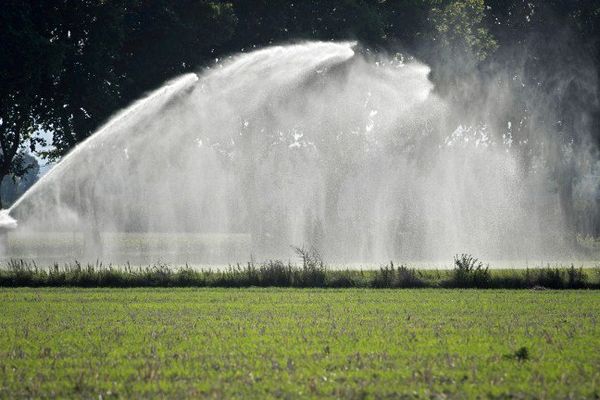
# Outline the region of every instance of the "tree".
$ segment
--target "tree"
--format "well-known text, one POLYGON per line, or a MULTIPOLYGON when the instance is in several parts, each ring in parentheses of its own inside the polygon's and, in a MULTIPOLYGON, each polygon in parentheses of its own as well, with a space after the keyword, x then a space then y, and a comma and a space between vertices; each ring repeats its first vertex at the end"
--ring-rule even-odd
POLYGON ((442 4, 432 7, 428 17, 429 26, 425 37, 429 44, 421 54, 432 67, 433 79, 437 85, 437 90, 445 95, 460 96, 462 90, 457 90, 465 85, 477 71, 478 66, 492 53, 496 50, 497 44, 484 22, 485 16, 485 5, 484 0, 457 0, 441 2, 442 4))
POLYGON ((12 179, 5 179, 0 188, 0 195, 7 205, 12 203, 16 200, 36 182, 40 171, 40 167, 38 162, 32 155, 25 153, 19 153, 20 157, 22 157, 22 162, 28 171, 25 174, 17 178, 13 176, 12 179))
POLYGON ((243 0, 232 0, 233 10, 237 17, 238 23, 232 40, 227 43, 229 52, 293 40, 359 40, 364 44, 381 44, 385 34, 385 19, 378 7, 378 3, 365 0, 344 0, 340 1, 318 0, 307 2, 290 2, 286 0, 259 0, 250 2, 243 0))
MULTIPOLYGON (((0 61, 0 132, 0 184, 8 175, 15 179, 26 174, 31 167, 31 163, 27 163, 23 150, 27 144, 34 150, 40 140, 34 134, 38 125, 46 114, 48 104, 43 97, 44 87, 51 84, 53 74, 56 70, 60 60, 60 51, 53 43, 49 41, 40 30, 39 22, 35 17, 35 7, 30 4, 12 0, 7 0, 3 4, 0 16, 0 61)), ((3 208, 3 199, 0 194, 0 208, 3 208)))
POLYGON ((60 49, 61 55, 59 68, 52 77, 53 82, 43 94, 51 104, 50 110, 42 122, 45 128, 53 133, 53 149, 45 155, 52 159, 57 159, 83 140, 106 119, 119 108, 119 75, 114 66, 125 33, 122 26, 125 3, 121 1, 77 0, 66 0, 35 8, 36 16, 45 15, 42 28, 47 39, 60 49))
MULTIPOLYGON (((29 104, 23 99, 24 105, 17 103, 12 106, 4 105, 2 112, 2 121, 0 127, 0 188, 5 178, 10 175, 16 178, 24 175, 28 170, 29 166, 24 162, 24 158, 22 150, 24 143, 29 137, 31 133, 31 125, 29 119, 29 104)), ((2 196, 0 194, 0 209, 4 207, 2 196)), ((11 96, 7 98, 16 102, 15 96, 11 96)))
MULTIPOLYGON (((493 110, 498 130, 510 120, 524 171, 543 148, 535 138, 536 132, 544 132, 538 140, 555 133, 557 144, 568 146, 600 145, 600 69, 600 4, 595 0, 319 0, 309 2, 226 0, 65 0, 58 2, 27 0, 4 0, 0 17, 0 181, 8 176, 16 179, 28 169, 23 154, 27 146, 34 148, 41 140, 35 133, 41 128, 54 133, 53 150, 44 155, 57 160, 91 134, 114 113, 167 80, 210 64, 215 59, 253 47, 295 40, 333 40, 356 39, 370 47, 381 47, 393 51, 404 49, 431 65, 433 80, 439 93, 462 110, 481 110, 479 99, 496 95, 493 80, 500 76, 514 99, 508 107, 493 110)), ((571 186, 569 168, 573 168, 571 161, 564 159, 555 177, 561 186, 571 186)), ((468 124, 479 118, 487 121, 489 116, 467 112, 468 124)), ((563 204, 572 203, 572 193, 563 189, 563 204)), ((564 156, 560 145, 555 145, 553 158, 564 156)))
POLYGON ((486 69, 490 75, 504 76, 514 100, 511 108, 505 111, 505 120, 511 120, 516 127, 513 131, 513 138, 525 173, 530 172, 533 157, 547 162, 550 168, 568 230, 568 240, 575 244, 576 232, 582 232, 583 228, 576 225, 577 220, 597 219, 600 215, 597 209, 575 210, 574 189, 580 179, 592 174, 600 140, 600 75, 600 5, 597 1, 583 0, 564 1, 554 0, 532 0, 525 3, 513 0, 490 2, 488 15, 490 30, 497 39, 499 48, 486 69), (585 218, 578 218, 577 212, 586 213, 585 218))
POLYGON ((55 159, 59 158, 92 133, 115 112, 166 81, 178 75, 195 70, 214 57, 213 53, 215 48, 230 37, 235 21, 229 4, 221 1, 187 0, 174 2, 165 0, 154 1, 128 0, 109 2, 98 0, 67 0, 54 6, 55 22, 51 30, 63 48, 65 54, 52 96, 55 105, 49 122, 54 133, 54 149, 48 156, 55 159))

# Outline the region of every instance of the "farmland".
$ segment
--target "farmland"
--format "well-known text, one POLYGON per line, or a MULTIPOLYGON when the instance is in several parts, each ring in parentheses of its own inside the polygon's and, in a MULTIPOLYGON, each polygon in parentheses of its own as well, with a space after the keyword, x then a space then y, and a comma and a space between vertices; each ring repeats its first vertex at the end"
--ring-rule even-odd
POLYGON ((0 398, 61 397, 109 398, 176 397, 204 396, 219 398, 305 397, 310 396, 357 398, 368 397, 459 398, 480 396, 502 398, 592 398, 600 396, 600 292, 587 290, 462 290, 426 289, 387 290, 357 289, 214 289, 150 289, 2 288, 0 298, 0 398))

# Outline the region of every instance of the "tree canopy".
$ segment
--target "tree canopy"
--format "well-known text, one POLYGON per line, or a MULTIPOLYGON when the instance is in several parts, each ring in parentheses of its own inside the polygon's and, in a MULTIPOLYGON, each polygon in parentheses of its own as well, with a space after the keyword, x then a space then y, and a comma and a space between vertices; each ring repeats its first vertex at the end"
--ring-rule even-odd
MULTIPOLYGON (((352 39, 370 47, 391 52, 403 51, 423 60, 432 67, 432 77, 440 94, 458 96, 452 100, 468 105, 474 90, 486 90, 480 85, 467 85, 483 75, 506 76, 506 83, 523 96, 511 110, 500 110, 509 121, 528 121, 515 124, 515 140, 534 141, 527 124, 553 124, 561 120, 559 131, 567 144, 580 139, 575 131, 585 129, 593 133, 592 142, 600 143, 599 69, 600 57, 600 3, 594 0, 316 0, 312 2, 280 0, 153 0, 66 0, 59 2, 28 0, 5 0, 0 16, 0 178, 25 175, 28 164, 22 158, 27 146, 32 152, 44 140, 35 133, 42 129, 53 132, 53 146, 39 153, 55 161, 92 133, 116 111, 170 78, 211 64, 216 58, 270 44, 309 39, 329 40, 352 39), (538 107, 554 110, 556 121, 535 121, 538 107), (530 104, 536 93, 552 100, 546 104, 530 104), (457 86, 468 90, 451 90, 457 86)), ((524 160, 531 150, 524 145, 524 160)))

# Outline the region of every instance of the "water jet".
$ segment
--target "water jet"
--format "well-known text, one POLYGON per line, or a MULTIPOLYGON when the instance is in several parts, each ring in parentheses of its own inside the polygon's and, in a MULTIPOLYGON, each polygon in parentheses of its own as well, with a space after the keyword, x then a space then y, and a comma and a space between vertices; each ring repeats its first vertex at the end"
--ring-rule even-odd
POLYGON ((152 253, 163 259, 172 255, 189 262, 219 259, 227 263, 246 259, 252 254, 259 258, 290 258, 290 245, 313 245, 328 259, 343 262, 387 262, 390 258, 409 260, 448 260, 454 253, 471 252, 483 258, 525 257, 555 249, 564 225, 553 193, 547 189, 548 170, 525 176, 507 144, 495 139, 503 135, 484 123, 477 126, 463 126, 449 103, 435 95, 427 66, 419 62, 362 53, 355 43, 311 42, 271 47, 239 55, 196 74, 180 76, 123 111, 78 146, 14 204, 4 218, 18 218, 21 232, 50 233, 96 232, 102 239, 100 249, 89 246, 84 255, 93 259, 100 254, 112 262, 152 253), (160 239, 150 244, 123 244, 123 235, 159 235, 160 239), (531 204, 532 197, 548 198, 547 204, 531 204), (217 247, 214 237, 224 238, 217 247))

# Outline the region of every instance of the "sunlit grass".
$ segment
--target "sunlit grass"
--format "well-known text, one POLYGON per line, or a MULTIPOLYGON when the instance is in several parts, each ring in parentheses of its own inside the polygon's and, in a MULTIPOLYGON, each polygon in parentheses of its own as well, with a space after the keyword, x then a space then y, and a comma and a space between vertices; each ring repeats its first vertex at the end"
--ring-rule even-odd
POLYGON ((225 289, 0 289, 0 398, 35 397, 77 397, 94 398, 187 397, 246 398, 323 396, 340 398, 383 397, 463 398, 467 397, 562 398, 593 398, 600 394, 600 295, 595 291, 417 290, 225 289))

